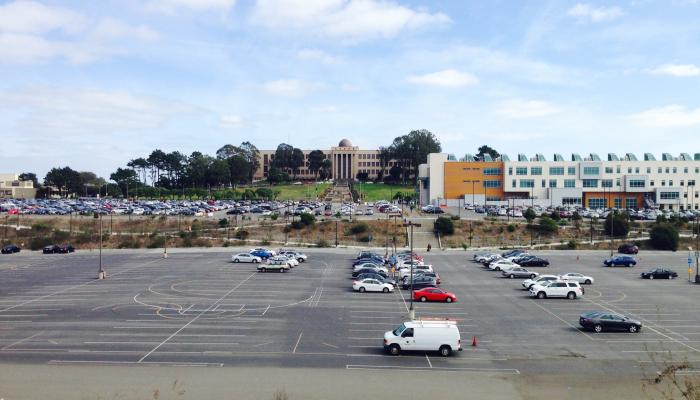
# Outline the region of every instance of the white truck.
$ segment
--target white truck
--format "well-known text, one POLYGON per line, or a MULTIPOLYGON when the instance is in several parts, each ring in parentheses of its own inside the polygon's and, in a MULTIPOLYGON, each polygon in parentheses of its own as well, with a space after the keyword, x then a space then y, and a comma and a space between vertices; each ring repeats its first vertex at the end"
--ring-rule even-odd
POLYGON ((436 351, 445 357, 451 355, 453 351, 462 351, 460 333, 456 321, 450 320, 439 319, 437 320, 420 320, 406 321, 392 331, 385 332, 383 346, 391 355, 398 355, 402 351, 436 351))

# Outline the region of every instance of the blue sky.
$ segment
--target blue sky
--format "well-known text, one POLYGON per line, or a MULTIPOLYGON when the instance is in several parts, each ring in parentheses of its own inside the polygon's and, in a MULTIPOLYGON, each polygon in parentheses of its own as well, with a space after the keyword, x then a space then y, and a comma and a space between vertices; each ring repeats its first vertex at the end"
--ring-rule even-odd
POLYGON ((0 7, 0 171, 35 171, 42 177, 50 167, 67 165, 106 176, 131 158, 154 150, 214 153, 222 144, 250 141, 263 150, 289 140, 295 147, 327 149, 345 136, 362 148, 376 148, 413 129, 428 129, 437 135, 445 151, 461 156, 486 143, 509 155, 543 153, 550 160, 553 153, 623 153, 700 152, 700 51, 700 0, 598 2, 552 1, 255 0, 102 0, 98 2, 74 1, 1 1, 0 7))

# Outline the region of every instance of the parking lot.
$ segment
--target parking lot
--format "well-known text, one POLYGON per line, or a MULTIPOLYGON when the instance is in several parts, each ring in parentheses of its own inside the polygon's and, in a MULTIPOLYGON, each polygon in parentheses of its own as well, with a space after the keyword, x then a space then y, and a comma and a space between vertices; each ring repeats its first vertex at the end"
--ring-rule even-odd
POLYGON ((671 358, 700 365, 700 315, 695 304, 697 286, 688 283, 683 253, 641 253, 638 266, 631 268, 604 268, 599 265, 606 252, 535 252, 551 261, 551 267, 531 269, 544 273, 582 272, 596 278, 582 299, 531 299, 516 279, 510 280, 471 262, 471 252, 425 252, 425 260, 442 276, 442 287, 459 297, 456 303, 415 303, 416 316, 457 319, 464 351, 446 359, 430 352, 390 356, 382 350, 382 335, 405 320, 410 303, 408 292, 356 293, 351 290, 350 262, 357 250, 309 249, 309 260, 287 273, 256 273, 253 264, 230 264, 231 249, 171 251, 168 260, 151 251, 105 251, 103 259, 109 278, 97 281, 97 252, 82 251, 67 255, 42 255, 28 252, 0 257, 0 358, 5 362, 53 364, 84 364, 289 367, 477 373, 504 376, 532 373, 603 374, 633 375, 655 370, 671 358), (590 310, 608 310, 631 316, 645 323, 641 333, 591 333, 578 329, 578 315, 590 310), (672 266, 681 276, 674 280, 640 280, 639 272, 655 266, 672 266))

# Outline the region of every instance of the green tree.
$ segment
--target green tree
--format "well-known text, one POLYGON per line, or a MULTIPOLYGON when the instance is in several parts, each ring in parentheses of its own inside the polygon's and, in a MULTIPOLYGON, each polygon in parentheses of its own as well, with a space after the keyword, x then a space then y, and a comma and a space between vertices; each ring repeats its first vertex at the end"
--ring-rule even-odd
POLYGON ((315 223, 315 217, 313 214, 307 213, 302 213, 300 216, 300 220, 303 225, 308 226, 313 226, 315 223))
POLYGON ((491 156, 494 160, 500 156, 499 152, 487 145, 483 145, 478 148, 478 152, 476 156, 481 159, 483 159, 484 155, 487 154, 491 156))
POLYGON ((524 214, 523 215, 523 216, 529 224, 536 218, 536 214, 532 207, 528 207, 524 214))
POLYGON ((138 177, 136 173, 133 169, 128 169, 118 168, 115 172, 110 175, 110 180, 114 181, 118 186, 120 190, 122 195, 127 196, 129 186, 135 187, 138 183, 138 177))
POLYGON ((33 182, 33 186, 34 188, 38 188, 39 186, 38 179, 35 173, 27 172, 19 174, 19 180, 24 181, 31 181, 33 182))
POLYGON ((291 157, 289 167, 294 178, 296 178, 296 176, 299 172, 300 167, 304 166, 305 161, 305 157, 303 151, 297 148, 293 148, 291 157))
POLYGON ((606 216, 604 223, 605 234, 610 234, 612 224, 612 232, 613 236, 618 237, 625 237, 628 235, 630 224, 629 219, 626 213, 619 213, 615 211, 606 216))
POLYGON ((268 188, 258 188, 257 190, 256 188, 256 193, 257 197, 265 199, 270 200, 274 197, 274 191, 268 188))
POLYGON ((271 184, 277 184, 289 181, 289 176, 288 174, 277 167, 272 167, 268 172, 268 182, 271 184))
POLYGON ((369 176, 367 172, 358 172, 356 175, 356 179, 362 182, 365 182, 369 180, 369 176))
POLYGON ((66 195, 75 194, 81 194, 83 187, 83 182, 81 178, 80 173, 66 166, 62 168, 52 168, 46 175, 44 179, 44 184, 47 186, 51 186, 56 187, 61 194, 65 193, 66 195))
POLYGON ((675 251, 678 249, 679 241, 679 233, 677 228, 671 224, 667 223, 657 223, 652 228, 650 232, 650 243, 653 248, 660 250, 670 250, 675 251))
POLYGON ((556 233, 558 230, 558 226, 556 222, 550 217, 545 215, 540 218, 539 221, 537 228, 539 231, 547 233, 556 233))
POLYGON ((405 182, 409 176, 413 176, 414 184, 417 179, 417 171, 418 165, 427 162, 427 156, 431 153, 439 153, 441 150, 441 145, 435 136, 429 130, 415 130, 406 135, 395 138, 389 148, 393 158, 400 162, 403 169, 403 177, 405 182))
POLYGON ((451 218, 447 217, 443 217, 441 216, 436 219, 434 223, 434 231, 442 235, 452 235, 454 232, 454 223, 451 218))
POLYGON ((325 180, 329 178, 330 178, 331 174, 332 162, 330 159, 324 159, 321 165, 321 168, 319 172, 319 177, 321 180, 325 180))
POLYGON ((314 150, 309 153, 308 158, 308 166, 309 170, 313 173, 316 178, 323 165, 323 161, 326 160, 326 155, 320 150, 314 150))
POLYGON ((389 173, 390 177, 393 182, 397 182, 400 181, 403 170, 400 166, 396 165, 393 165, 389 171, 389 173))

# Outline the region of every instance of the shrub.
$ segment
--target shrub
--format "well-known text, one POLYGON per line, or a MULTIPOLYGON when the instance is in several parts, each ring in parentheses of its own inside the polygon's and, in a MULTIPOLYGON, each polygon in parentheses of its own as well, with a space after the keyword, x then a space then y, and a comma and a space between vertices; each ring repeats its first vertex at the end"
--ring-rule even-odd
POLYGON ((135 248, 140 248, 141 246, 140 241, 136 238, 133 236, 122 236, 121 239, 117 245, 117 248, 121 249, 128 248, 132 249, 135 248))
POLYGON ((573 250, 577 248, 577 243, 576 241, 572 239, 567 244, 567 249, 573 250))
POLYGON ((305 226, 303 222, 298 220, 296 220, 291 223, 291 227, 298 230, 303 229, 305 226))
POLYGON ((360 242, 366 243, 370 242, 370 235, 369 235, 364 234, 357 237, 357 241, 360 242))
POLYGON ((30 242, 30 249, 33 250, 39 250, 48 245, 51 244, 51 240, 47 237, 42 236, 38 237, 33 237, 30 242))
POLYGON ((571 217, 572 220, 577 221, 581 221, 582 219, 581 215, 576 211, 574 211, 571 217))
POLYGON ((274 214, 271 214, 270 218, 272 221, 276 221, 279 217, 279 214, 277 213, 272 213, 274 214))
POLYGON ((316 220, 314 215, 313 215, 309 213, 302 213, 300 217, 300 222, 305 226, 312 226, 314 225, 316 220))
POLYGON ((537 226, 537 230, 541 232, 548 233, 556 233, 558 230, 558 226, 556 222, 554 220, 547 216, 542 216, 544 217, 541 217, 537 226))
POLYGON ((223 228, 228 226, 229 224, 229 222, 227 218, 221 218, 218 222, 219 227, 223 228))
POLYGON ((319 238, 316 243, 316 246, 321 248, 325 248, 330 247, 330 245, 328 241, 324 239, 319 238))
POLYGON ((434 223, 434 231, 442 235, 452 235, 454 232, 454 223, 451 218, 445 217, 438 217, 434 223))
POLYGON ((513 231, 514 233, 516 229, 517 229, 515 225, 513 224, 509 224, 507 227, 507 231, 512 233, 513 231))
POLYGON ((351 234, 359 234, 367 232, 369 228, 368 224, 364 222, 354 224, 350 229, 351 234))
POLYGON ((240 240, 246 240, 249 236, 249 232, 246 230, 240 229, 239 231, 238 229, 234 235, 234 237, 240 240))
POLYGON ((676 227, 667 223, 661 223, 653 226, 650 232, 650 245, 656 249, 661 250, 670 250, 675 251, 678 249, 679 239, 679 233, 676 227))
POLYGON ((523 216, 529 224, 530 223, 536 218, 536 214, 534 210, 530 207, 528 207, 528 208, 523 215, 523 216))
POLYGON ((66 242, 70 239, 70 234, 67 232, 56 229, 53 232, 52 237, 53 235, 53 241, 56 243, 61 243, 66 242))
POLYGON ((165 237, 163 236, 158 236, 156 237, 152 237, 149 241, 147 248, 151 249, 156 248, 160 248, 164 247, 165 243, 165 237))
POLYGON ((460 217, 457 215, 458 216, 452 215, 451 218, 454 221, 460 220, 460 217))
POLYGON ((559 221, 561 218, 561 217, 558 211, 554 210, 550 215, 550 218, 555 221, 559 221))
POLYGON ((611 223, 612 225, 612 230, 613 236, 618 237, 625 237, 628 235, 630 226, 629 221, 626 214, 620 214, 616 212, 614 213, 609 213, 604 222, 605 234, 610 234, 611 230, 611 223))

